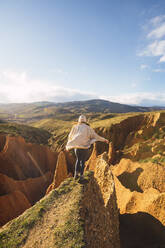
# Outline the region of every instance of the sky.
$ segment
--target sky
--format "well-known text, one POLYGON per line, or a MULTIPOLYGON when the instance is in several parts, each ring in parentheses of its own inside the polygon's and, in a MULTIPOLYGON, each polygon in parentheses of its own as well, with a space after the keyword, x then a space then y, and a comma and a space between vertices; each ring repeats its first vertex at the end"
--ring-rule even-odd
POLYGON ((156 105, 165 106, 165 0, 0 0, 0 103, 12 103, 45 101, 62 102, 79 100, 98 99, 103 99, 115 102, 133 105, 154 106, 156 105))

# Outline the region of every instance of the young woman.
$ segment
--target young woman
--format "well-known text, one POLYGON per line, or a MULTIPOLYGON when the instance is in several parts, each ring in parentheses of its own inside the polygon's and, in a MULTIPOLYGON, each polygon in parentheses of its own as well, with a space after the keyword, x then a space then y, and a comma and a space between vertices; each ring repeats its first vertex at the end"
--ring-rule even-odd
POLYGON ((83 115, 81 115, 78 120, 78 123, 72 127, 70 134, 69 132, 68 141, 66 146, 66 150, 70 151, 68 150, 74 149, 76 157, 76 160, 74 178, 76 179, 78 178, 78 174, 80 171, 80 178, 82 178, 84 170, 85 165, 85 161, 86 161, 88 157, 90 145, 91 146, 94 142, 99 141, 106 142, 108 145, 109 141, 108 140, 98 135, 87 123, 86 117, 83 115))

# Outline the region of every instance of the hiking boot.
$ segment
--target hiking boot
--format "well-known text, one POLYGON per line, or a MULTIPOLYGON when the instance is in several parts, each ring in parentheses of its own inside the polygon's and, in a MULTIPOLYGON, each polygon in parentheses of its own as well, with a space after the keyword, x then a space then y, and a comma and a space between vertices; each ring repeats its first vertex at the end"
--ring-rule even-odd
POLYGON ((84 181, 84 176, 82 175, 80 175, 78 182, 81 183, 85 182, 84 181))
POLYGON ((74 176, 74 180, 77 180, 79 178, 78 174, 75 174, 74 176))

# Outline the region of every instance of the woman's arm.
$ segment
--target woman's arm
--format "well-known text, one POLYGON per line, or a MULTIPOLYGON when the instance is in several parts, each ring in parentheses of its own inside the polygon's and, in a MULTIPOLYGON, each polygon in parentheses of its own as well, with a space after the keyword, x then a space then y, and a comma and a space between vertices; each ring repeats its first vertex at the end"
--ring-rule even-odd
POLYGON ((106 142, 108 145, 109 141, 108 140, 103 137, 102 137, 95 132, 92 128, 90 128, 91 134, 91 139, 95 139, 97 141, 106 142))
POLYGON ((75 126, 73 126, 68 136, 68 141, 71 140, 75 132, 75 126))

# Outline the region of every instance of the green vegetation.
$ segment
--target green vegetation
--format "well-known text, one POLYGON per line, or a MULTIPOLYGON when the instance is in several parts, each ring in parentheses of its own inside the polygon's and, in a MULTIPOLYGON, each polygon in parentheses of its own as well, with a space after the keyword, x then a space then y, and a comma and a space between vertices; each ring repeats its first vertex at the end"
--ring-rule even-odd
POLYGON ((77 217, 79 214, 79 206, 78 204, 73 207, 73 208, 68 214, 66 217, 66 222, 63 224, 55 228, 54 232, 55 242, 56 247, 61 248, 81 248, 85 247, 84 236, 84 224, 83 220, 77 218, 77 217))
POLYGON ((157 127, 156 129, 155 127, 154 133, 152 137, 155 139, 163 139, 165 136, 165 132, 162 128, 161 130, 157 127))
POLYGON ((155 158, 149 157, 144 159, 140 159, 139 162, 140 163, 145 163, 150 162, 164 166, 165 166, 165 157, 159 156, 161 157, 153 157, 155 158))
POLYGON ((51 136, 49 132, 45 130, 39 128, 31 127, 26 125, 14 123, 0 123, 0 134, 6 134, 12 136, 22 136, 27 142, 40 144, 44 144, 44 145, 48 144, 48 140, 50 137, 51 136))
MULTIPOLYGON (((83 191, 83 185, 80 186, 80 191, 78 192, 81 192, 78 197, 78 200, 74 203, 73 207, 69 210, 64 218, 65 218, 65 223, 58 226, 54 229, 55 244, 57 248, 83 248, 85 247, 84 234, 84 222, 81 218, 79 214, 80 209, 80 205, 83 191)), ((83 182, 88 182, 92 172, 86 172, 84 178, 83 182)), ((61 188, 60 191, 67 190, 67 189, 66 181, 61 188)))
POLYGON ((57 191, 52 191, 48 198, 47 197, 43 198, 40 202, 36 203, 33 207, 27 210, 24 214, 19 217, 8 223, 2 232, 0 232, 0 248, 13 248, 18 247, 22 244, 24 244, 29 234, 29 232, 37 222, 41 220, 45 212, 49 209, 51 205, 58 195, 57 191))
POLYGON ((109 126, 117 124, 126 119, 129 117, 131 117, 136 116, 141 114, 138 113, 127 113, 123 114, 114 114, 110 116, 110 114, 100 114, 100 116, 93 120, 91 125, 93 128, 104 127, 111 127, 109 126))

